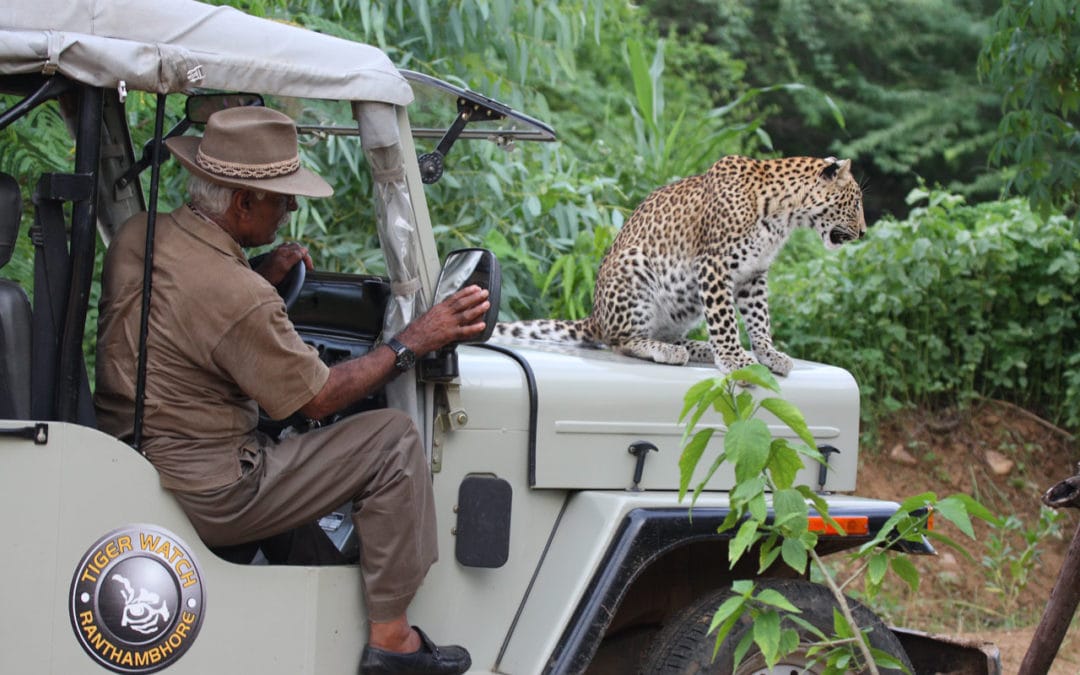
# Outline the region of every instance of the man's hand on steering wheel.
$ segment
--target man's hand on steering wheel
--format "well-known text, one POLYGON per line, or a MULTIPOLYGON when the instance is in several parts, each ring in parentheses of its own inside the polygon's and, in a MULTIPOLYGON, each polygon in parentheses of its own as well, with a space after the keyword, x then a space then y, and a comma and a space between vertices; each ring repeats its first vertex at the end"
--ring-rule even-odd
POLYGON ((294 241, 281 245, 269 252, 253 257, 250 261, 255 271, 269 281, 277 289, 285 304, 286 310, 290 310, 298 298, 306 277, 306 271, 313 268, 313 262, 306 248, 294 241))
POLYGON ((255 271, 268 280, 272 285, 277 286, 283 281, 285 277, 296 264, 302 261, 307 270, 314 270, 314 265, 307 248, 296 242, 287 242, 275 248, 263 257, 255 271))

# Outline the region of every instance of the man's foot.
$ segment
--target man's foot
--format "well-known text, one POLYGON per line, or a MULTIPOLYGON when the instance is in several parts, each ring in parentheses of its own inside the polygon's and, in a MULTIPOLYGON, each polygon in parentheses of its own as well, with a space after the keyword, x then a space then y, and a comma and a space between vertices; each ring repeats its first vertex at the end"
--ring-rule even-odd
POLYGON ((417 675, 458 675, 467 671, 471 665, 471 657, 466 649, 457 645, 438 646, 422 631, 413 625, 413 629, 422 642, 419 650, 409 653, 398 653, 366 645, 362 652, 360 667, 360 675, 395 675, 407 673, 417 675))

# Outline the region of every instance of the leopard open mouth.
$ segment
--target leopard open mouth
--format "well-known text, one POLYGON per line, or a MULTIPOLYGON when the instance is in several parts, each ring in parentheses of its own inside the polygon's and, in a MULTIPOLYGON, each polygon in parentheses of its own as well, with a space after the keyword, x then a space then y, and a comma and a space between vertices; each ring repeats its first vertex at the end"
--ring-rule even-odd
POLYGON ((846 228, 836 227, 830 231, 828 236, 830 243, 838 246, 857 239, 858 237, 856 234, 846 228))

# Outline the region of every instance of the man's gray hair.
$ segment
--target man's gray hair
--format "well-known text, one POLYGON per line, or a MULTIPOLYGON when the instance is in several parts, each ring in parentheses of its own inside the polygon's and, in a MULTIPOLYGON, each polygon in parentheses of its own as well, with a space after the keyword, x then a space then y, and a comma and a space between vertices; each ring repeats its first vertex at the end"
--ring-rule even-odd
POLYGON ((222 217, 228 209, 233 192, 237 189, 213 183, 191 173, 188 178, 187 186, 189 197, 193 205, 201 212, 210 217, 222 217))

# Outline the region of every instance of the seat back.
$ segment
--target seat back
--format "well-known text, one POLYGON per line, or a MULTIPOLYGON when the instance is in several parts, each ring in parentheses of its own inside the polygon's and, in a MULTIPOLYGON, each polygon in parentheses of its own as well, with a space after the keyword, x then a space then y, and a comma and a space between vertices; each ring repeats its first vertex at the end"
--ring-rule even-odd
MULTIPOLYGON (((30 415, 31 335, 31 309, 26 293, 20 285, 10 280, 0 279, 0 419, 28 419, 30 415)), ((17 182, 12 176, 0 173, 0 269, 8 263, 14 250, 20 227, 22 210, 21 191, 17 182)))

